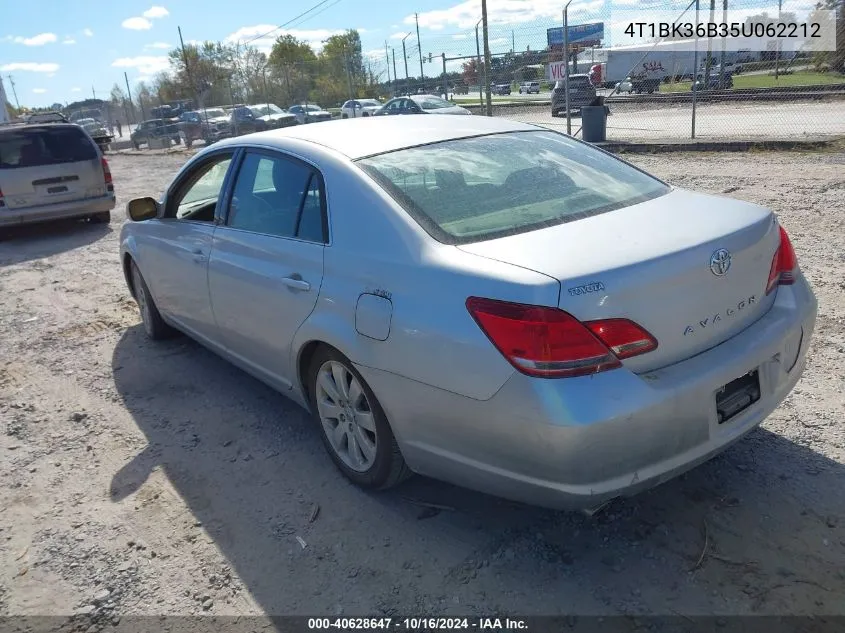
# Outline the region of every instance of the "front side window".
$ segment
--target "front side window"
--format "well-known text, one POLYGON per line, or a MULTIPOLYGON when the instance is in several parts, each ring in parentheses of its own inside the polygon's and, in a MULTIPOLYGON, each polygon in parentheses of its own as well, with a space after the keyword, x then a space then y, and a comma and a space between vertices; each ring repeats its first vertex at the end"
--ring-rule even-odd
POLYGON ((228 227, 280 237, 296 238, 323 243, 323 212, 322 193, 319 176, 309 166, 296 160, 259 153, 248 153, 244 159, 237 176, 227 220, 228 227))
POLYGON ((222 154, 211 159, 195 168, 185 180, 179 184, 174 194, 172 202, 168 203, 165 216, 182 220, 213 222, 217 203, 232 159, 232 154, 222 154))
POLYGON ((548 131, 501 134, 455 140, 399 150, 359 160, 358 164, 422 225, 436 239, 445 243, 468 243, 524 232, 579 219, 642 202, 669 193, 667 185, 622 161, 564 135, 548 131))

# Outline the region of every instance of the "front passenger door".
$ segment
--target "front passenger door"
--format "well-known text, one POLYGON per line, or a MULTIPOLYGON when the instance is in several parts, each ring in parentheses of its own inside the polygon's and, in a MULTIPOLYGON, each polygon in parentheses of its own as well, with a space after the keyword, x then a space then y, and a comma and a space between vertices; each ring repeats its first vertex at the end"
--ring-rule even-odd
POLYGON ((216 229, 209 267, 209 285, 212 305, 221 336, 221 342, 240 363, 280 388, 289 388, 294 379, 291 356, 291 344, 295 333, 315 307, 323 276, 323 253, 328 236, 323 178, 315 168, 290 156, 267 150, 246 150, 236 176, 232 196, 224 224, 216 229))

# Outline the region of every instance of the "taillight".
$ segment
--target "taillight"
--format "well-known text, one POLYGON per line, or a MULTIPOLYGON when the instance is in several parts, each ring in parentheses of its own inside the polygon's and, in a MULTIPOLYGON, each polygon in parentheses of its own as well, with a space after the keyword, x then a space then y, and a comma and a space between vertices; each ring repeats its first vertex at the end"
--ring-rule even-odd
POLYGON ((795 280, 798 266, 796 254, 786 231, 779 226, 780 243, 773 257, 766 289, 766 294, 770 293, 779 285, 787 285, 792 284, 795 280))
POLYGON ((108 191, 113 191, 113 181, 112 176, 109 165, 106 159, 103 157, 101 160, 102 170, 103 168, 104 180, 108 191))
POLYGON ((552 378, 577 376, 596 373, 620 367, 620 360, 650 351, 657 347, 657 342, 650 334, 631 321, 624 319, 611 319, 582 323, 565 311, 555 308, 513 303, 471 296, 465 303, 469 312, 494 345, 517 370, 530 376, 552 378))
POLYGON ((5 205, 3 193, 1 188, 0 190, 0 207, 4 207, 5 205))

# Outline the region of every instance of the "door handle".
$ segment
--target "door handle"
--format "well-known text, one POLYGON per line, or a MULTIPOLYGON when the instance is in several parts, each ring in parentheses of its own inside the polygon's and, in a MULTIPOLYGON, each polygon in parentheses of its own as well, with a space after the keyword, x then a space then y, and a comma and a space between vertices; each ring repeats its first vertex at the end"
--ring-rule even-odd
POLYGON ((203 250, 199 248, 196 248, 191 251, 194 261, 200 263, 205 262, 207 258, 203 250))
POLYGON ((310 290, 310 283, 301 279, 296 276, 286 277, 282 278, 282 283, 294 290, 305 291, 310 290))

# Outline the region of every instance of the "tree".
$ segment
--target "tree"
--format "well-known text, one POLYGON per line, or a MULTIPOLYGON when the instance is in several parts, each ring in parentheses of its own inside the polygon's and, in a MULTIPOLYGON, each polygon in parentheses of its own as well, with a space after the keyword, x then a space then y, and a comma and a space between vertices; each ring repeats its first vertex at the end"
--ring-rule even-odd
POLYGON ((462 64, 462 76, 463 80, 467 86, 474 85, 478 85, 480 73, 480 66, 476 58, 472 58, 462 64))
POLYGON ((818 12, 823 11, 833 11, 834 15, 836 35, 836 51, 817 51, 814 57, 814 65, 821 70, 825 66, 831 70, 845 74, 845 0, 823 0, 816 5, 816 11, 811 16, 811 21, 821 22, 826 19, 818 12))
POLYGON ((268 84, 272 84, 273 88, 271 92, 277 100, 284 104, 303 101, 309 98, 318 70, 318 58, 309 44, 296 38, 288 33, 277 38, 267 60, 268 78, 268 84))

